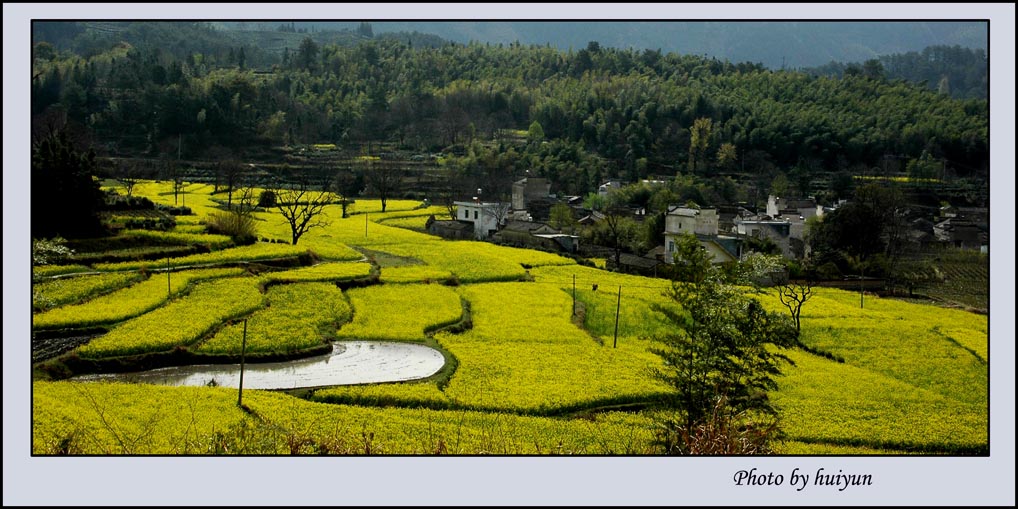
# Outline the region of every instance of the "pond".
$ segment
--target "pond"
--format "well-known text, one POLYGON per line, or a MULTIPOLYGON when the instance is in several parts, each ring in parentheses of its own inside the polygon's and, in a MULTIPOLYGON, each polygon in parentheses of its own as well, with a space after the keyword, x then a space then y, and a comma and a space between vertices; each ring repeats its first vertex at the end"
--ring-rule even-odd
MULTIPOLYGON (((346 341, 341 343, 333 343, 333 351, 329 354, 283 362, 261 363, 245 363, 244 388, 255 389, 289 389, 341 385, 406 381, 426 378, 438 372, 445 363, 442 353, 430 347, 418 344, 372 341, 346 341)), ((240 364, 174 366, 138 372, 82 375, 70 379, 77 381, 119 381, 181 386, 204 386, 214 382, 217 386, 238 387, 240 375, 240 364)))

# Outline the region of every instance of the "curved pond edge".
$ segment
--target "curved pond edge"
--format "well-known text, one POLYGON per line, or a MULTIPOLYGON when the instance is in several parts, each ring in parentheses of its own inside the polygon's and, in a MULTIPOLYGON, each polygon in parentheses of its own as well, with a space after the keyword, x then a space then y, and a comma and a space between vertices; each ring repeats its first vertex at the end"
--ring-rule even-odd
MULTIPOLYGON (((424 380, 442 371, 446 364, 446 357, 441 350, 419 343, 380 341, 347 341, 330 344, 330 352, 324 355, 280 362, 246 364, 243 387, 252 389, 287 390, 335 386, 424 380)), ((117 373, 88 374, 75 377, 71 381, 119 381, 181 386, 214 386, 238 387, 241 368, 239 364, 203 364, 166 367, 148 370, 117 373)))

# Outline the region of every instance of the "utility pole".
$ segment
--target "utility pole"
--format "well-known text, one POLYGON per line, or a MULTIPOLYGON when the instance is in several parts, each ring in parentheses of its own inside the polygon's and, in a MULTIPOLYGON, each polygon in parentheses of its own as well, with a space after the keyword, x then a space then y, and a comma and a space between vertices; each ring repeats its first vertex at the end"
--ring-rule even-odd
POLYGON ((864 306, 864 267, 860 264, 860 308, 862 309, 864 306))
POLYGON ((619 317, 621 298, 621 293, 622 287, 620 284, 618 295, 616 315, 615 322, 615 328, 614 335, 613 348, 617 348, 618 327, 619 323, 619 317))
POLYGON ((242 402, 243 381, 244 375, 245 365, 246 343, 247 319, 245 319, 244 322, 242 342, 241 363, 240 372, 238 394, 238 407, 243 407, 242 402))

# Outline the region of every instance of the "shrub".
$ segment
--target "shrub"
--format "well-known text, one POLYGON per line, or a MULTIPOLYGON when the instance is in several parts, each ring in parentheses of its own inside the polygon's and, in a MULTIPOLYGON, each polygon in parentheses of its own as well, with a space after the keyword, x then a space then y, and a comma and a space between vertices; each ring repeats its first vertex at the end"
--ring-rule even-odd
POLYGON ((274 191, 270 190, 266 190, 261 192, 258 202, 258 207, 266 208, 270 208, 276 206, 276 195, 274 191))
POLYGON ((207 216, 206 223, 206 228, 209 233, 227 235, 231 237, 237 245, 247 245, 256 242, 255 225, 255 221, 250 215, 227 212, 212 212, 207 216))

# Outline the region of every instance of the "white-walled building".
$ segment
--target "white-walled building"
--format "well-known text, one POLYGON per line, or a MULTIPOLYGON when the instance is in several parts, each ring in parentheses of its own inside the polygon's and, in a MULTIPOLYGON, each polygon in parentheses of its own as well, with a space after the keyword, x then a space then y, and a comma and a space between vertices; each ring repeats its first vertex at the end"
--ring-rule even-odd
POLYGON ((716 209, 711 208, 703 209, 693 207, 673 206, 668 209, 665 220, 665 243, 664 262, 672 263, 674 254, 681 237, 687 234, 695 235, 704 249, 710 254, 713 263, 720 263, 740 260, 742 255, 742 239, 727 235, 723 236, 718 234, 719 217, 716 209))
POLYGON ((803 220, 807 219, 814 216, 822 216, 824 212, 824 208, 816 203, 813 198, 799 199, 790 199, 769 195, 766 210, 766 214, 774 218, 792 216, 801 216, 803 220))
POLYGON ((480 240, 486 239, 498 230, 500 223, 504 223, 508 216, 510 204, 498 202, 458 201, 453 203, 457 206, 457 220, 472 223, 474 227, 474 237, 480 240))
POLYGON ((698 235, 718 235, 718 223, 719 225, 717 210, 712 208, 704 209, 680 206, 673 206, 668 208, 666 216, 665 232, 680 235, 686 233, 692 233, 698 235))
POLYGON ((611 180, 599 186, 598 191, 598 195, 604 197, 608 195, 612 190, 616 190, 621 189, 623 185, 621 181, 611 180))

